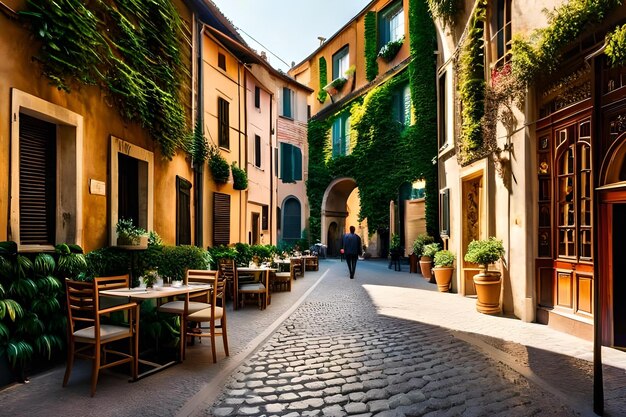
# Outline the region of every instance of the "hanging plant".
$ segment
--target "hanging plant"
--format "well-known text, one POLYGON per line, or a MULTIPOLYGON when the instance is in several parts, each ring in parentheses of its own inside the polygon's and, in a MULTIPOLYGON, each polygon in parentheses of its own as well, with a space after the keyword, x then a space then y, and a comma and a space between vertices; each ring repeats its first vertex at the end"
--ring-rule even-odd
POLYGON ((378 56, 382 58, 385 62, 390 62, 397 54, 401 48, 404 42, 404 36, 399 39, 394 41, 390 41, 381 48, 378 54, 378 56))
POLYGON ((434 19, 441 19, 445 28, 446 24, 447 25, 453 26, 455 22, 456 17, 460 10, 461 4, 460 0, 428 0, 429 7, 434 19))
POLYGON ((247 189, 248 185, 248 179, 246 171, 238 167, 234 161, 232 162, 231 169, 233 177, 233 188, 236 190, 243 190, 247 189))
POLYGON ((378 74, 377 49, 377 23, 376 12, 370 11, 366 13, 364 20, 365 30, 364 37, 365 35, 365 48, 366 72, 366 79, 370 81, 374 80, 378 74))
POLYGON ((624 26, 618 27, 607 35, 605 43, 606 43, 605 53, 609 59, 610 64, 614 67, 626 65, 626 25, 622 25, 624 26))
POLYGON ((347 82, 347 79, 344 77, 339 77, 335 79, 331 82, 331 83, 323 87, 323 90, 327 91, 329 94, 333 95, 342 90, 344 86, 347 82))
POLYGON ((230 175, 230 168, 227 161, 221 154, 218 148, 214 145, 209 147, 209 155, 208 164, 212 175, 215 182, 223 184, 227 183, 230 175))
MULTIPOLYGON (((319 57, 319 76, 320 86, 324 86, 328 83, 327 78, 327 65, 326 61, 324 57, 319 57)), ((317 98, 320 103, 323 103, 327 100, 328 92, 322 88, 318 93, 317 98)))

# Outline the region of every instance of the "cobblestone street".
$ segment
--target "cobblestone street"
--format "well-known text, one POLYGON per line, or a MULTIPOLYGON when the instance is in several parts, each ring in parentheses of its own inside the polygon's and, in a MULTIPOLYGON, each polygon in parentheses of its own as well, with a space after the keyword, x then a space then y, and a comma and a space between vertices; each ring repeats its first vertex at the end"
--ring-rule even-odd
POLYGON ((239 368, 227 385, 224 394, 214 406, 206 409, 204 415, 225 416, 238 415, 261 416, 413 416, 430 415, 469 416, 494 415, 511 416, 556 415, 560 416, 577 415, 555 397, 539 389, 511 369, 496 362, 446 329, 414 321, 387 316, 378 312, 370 296, 382 288, 384 277, 379 274, 381 264, 359 262, 355 281, 348 279, 345 263, 335 263, 321 284, 258 352, 239 368))

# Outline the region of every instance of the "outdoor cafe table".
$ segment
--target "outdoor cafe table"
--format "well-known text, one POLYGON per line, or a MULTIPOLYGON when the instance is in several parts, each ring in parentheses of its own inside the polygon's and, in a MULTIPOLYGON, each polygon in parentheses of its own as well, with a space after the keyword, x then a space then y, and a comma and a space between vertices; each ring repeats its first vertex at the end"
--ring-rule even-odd
MULTIPOLYGON (((187 294, 191 294, 195 292, 204 291, 213 287, 209 284, 191 284, 178 287, 170 286, 159 287, 159 290, 148 288, 115 289, 98 291, 100 295, 105 295, 111 297, 125 298, 129 300, 135 301, 140 304, 144 301, 149 300, 154 300, 187 294)), ((179 361, 173 360, 163 364, 148 360, 139 358, 139 363, 149 366, 151 369, 138 375, 135 381, 171 366, 179 361)), ((182 339, 180 343, 185 343, 182 339)))
MULTIPOLYGON (((271 304, 271 294, 269 290, 269 284, 270 272, 277 270, 274 268, 263 266, 258 267, 237 267, 238 274, 242 272, 247 273, 252 273, 255 277, 255 281, 261 281, 261 275, 264 275, 264 278, 262 282, 265 287, 265 294, 267 302, 267 306, 271 304), (265 274, 261 273, 265 272, 265 274)), ((238 292, 238 282, 235 286, 235 300, 238 300, 239 293, 238 292)), ((235 301, 234 306, 238 303, 235 301)))

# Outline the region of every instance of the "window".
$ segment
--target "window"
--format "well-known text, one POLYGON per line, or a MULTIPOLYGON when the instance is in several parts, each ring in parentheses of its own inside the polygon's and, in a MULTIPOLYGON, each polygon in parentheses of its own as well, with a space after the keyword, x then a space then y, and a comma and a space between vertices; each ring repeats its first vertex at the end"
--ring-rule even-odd
POLYGON ((283 221, 283 232, 282 239, 287 242, 295 242, 301 238, 301 204, 296 198, 290 197, 285 200, 283 207, 284 218, 283 221))
POLYGON ((332 59, 333 65, 333 80, 341 77, 345 77, 345 74, 348 70, 349 66, 349 49, 348 44, 341 49, 333 55, 332 59))
POLYGON ((176 245, 191 245, 191 195, 190 191, 192 187, 192 183, 177 175, 176 180, 176 186, 177 190, 176 194, 177 198, 176 213, 176 245))
POLYGON ((265 206, 262 206, 262 227, 261 225, 262 230, 269 230, 268 221, 269 208, 267 205, 263 205, 265 206))
POLYGON ((219 52, 218 53, 218 67, 224 71, 226 71, 226 58, 224 54, 219 52))
POLYGON ((230 242, 230 195, 221 193, 213 193, 213 246, 222 245, 228 245, 230 242))
POLYGON ((229 102, 220 97, 218 99, 218 142, 219 146, 224 148, 229 149, 229 135, 230 131, 229 118, 229 102))
POLYGON ((332 126, 332 158, 349 154, 350 150, 350 118, 348 113, 344 113, 335 119, 332 126))
POLYGON ((21 113, 20 117, 19 138, 19 195, 20 245, 55 245, 56 217, 56 192, 57 188, 56 179, 56 125, 21 113))
POLYGON ((255 91, 254 100, 255 106, 258 110, 260 107, 260 88, 257 86, 255 86, 255 91))
POLYGON ((511 23, 511 0, 497 0, 497 10, 493 13, 492 24, 493 35, 491 39, 491 46, 492 60, 496 68, 499 68, 510 60, 511 23))
POLYGON ((282 92, 282 116, 290 118, 293 118, 293 91, 287 87, 283 87, 282 92))
POLYGON ((259 135, 255 135, 254 149, 255 151, 255 159, 254 164, 256 167, 261 168, 261 138, 259 135))
POLYGON ((438 82, 438 145, 439 149, 443 148, 447 144, 446 131, 447 127, 446 126, 447 121, 446 116, 446 72, 440 75, 438 82))
POLYGON ((260 214, 256 212, 252 213, 251 221, 251 225, 250 244, 255 245, 260 243, 260 235, 259 231, 260 219, 260 214))
POLYGON ((281 152, 280 153, 281 162, 280 167, 280 177, 284 183, 292 183, 302 179, 302 154, 300 148, 286 143, 280 143, 281 152))
POLYGON ((440 192, 440 235, 443 237, 450 237, 450 200, 449 202, 450 195, 450 191, 448 187, 440 192))
POLYGON ((402 2, 398 0, 398 2, 388 7, 379 14, 379 48, 392 41, 400 40, 404 35, 404 16, 402 2))
POLYGON ((132 219, 135 225, 147 230, 152 230, 153 204, 153 167, 154 156, 152 152, 115 137, 111 137, 111 159, 110 163, 111 181, 111 204, 110 239, 111 245, 116 245, 116 237, 115 226, 120 218, 132 219))
MULTIPOLYGON (((409 126, 411 123, 411 105, 410 88, 408 83, 399 88, 392 96, 392 112, 394 119, 404 126, 409 126)), ((347 134, 349 138, 349 130, 347 134)))
POLYGON ((591 218, 592 194, 590 131, 590 121, 586 120, 557 131, 557 138, 561 142, 557 148, 556 171, 556 188, 557 238, 558 242, 557 251, 559 257, 583 260, 591 260, 592 254, 592 229, 591 218))
POLYGON ((15 152, 10 153, 10 161, 6 166, 9 182, 16 186, 10 188, 9 205, 10 203, 8 239, 16 242, 20 251, 40 251, 52 249, 52 245, 61 242, 82 244, 83 211, 83 117, 62 107, 16 89, 11 89, 10 146, 15 152))
POLYGON ((274 174, 277 178, 279 175, 279 163, 278 152, 278 148, 274 148, 274 174))

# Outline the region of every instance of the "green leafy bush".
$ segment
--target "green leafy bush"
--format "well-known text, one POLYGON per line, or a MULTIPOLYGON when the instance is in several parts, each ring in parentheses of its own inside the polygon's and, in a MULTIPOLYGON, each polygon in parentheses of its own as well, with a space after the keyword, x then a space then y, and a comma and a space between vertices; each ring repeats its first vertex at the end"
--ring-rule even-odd
POLYGON ((183 280, 188 269, 196 269, 205 270, 209 268, 211 262, 211 258, 209 254, 206 250, 190 245, 183 245, 179 246, 165 246, 161 247, 161 254, 155 266, 158 270, 161 276, 175 280, 183 280))
POLYGON ((237 167, 236 162, 233 162, 231 168, 232 173, 233 177, 233 188, 236 190, 244 190, 248 188, 248 179, 246 171, 237 167))
POLYGON ((209 157, 208 164, 212 175, 215 182, 224 184, 228 181, 230 174, 230 167, 227 161, 221 154, 218 148, 214 145, 209 147, 209 157))
POLYGON ((129 257, 129 253, 125 250, 114 247, 104 247, 90 252, 84 256, 87 264, 86 275, 80 280, 91 280, 95 277, 104 276, 111 276, 122 275, 128 273, 129 257))
POLYGON ((365 38, 365 45, 366 75, 366 79, 370 81, 374 80, 378 74, 377 49, 377 21, 376 12, 370 11, 366 13, 364 20, 365 32, 364 34, 365 38))
POLYGON ((413 249, 413 253, 419 257, 423 255, 424 246, 431 243, 434 243, 434 238, 425 233, 418 235, 416 239, 414 240, 412 248, 413 249))
POLYGON ((140 241, 140 238, 146 234, 146 231, 142 228, 135 226, 133 219, 128 219, 120 218, 116 225, 116 231, 118 238, 118 244, 123 245, 138 245, 140 241))
POLYGON ((441 250, 436 252, 434 256, 434 263, 436 267, 452 267, 456 257, 455 254, 448 250, 441 250))
POLYGON ((444 25, 453 25, 456 17, 459 12, 461 5, 460 0, 428 0, 428 4, 433 17, 441 19, 444 25))
POLYGON ((494 237, 490 237, 489 239, 483 240, 474 240, 469 243, 464 259, 467 262, 475 263, 481 265, 481 268, 486 270, 489 264, 496 262, 504 256, 505 252, 502 241, 494 237))
POLYGON ((440 245, 437 243, 431 243, 424 246, 422 256, 426 257, 433 258, 435 254, 439 251, 440 251, 440 245))

